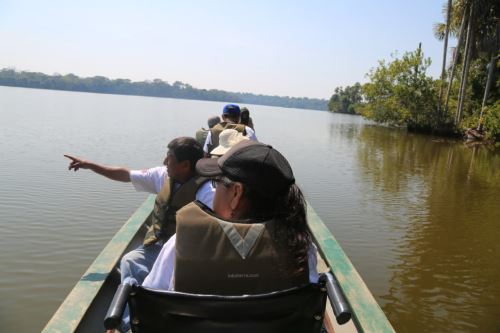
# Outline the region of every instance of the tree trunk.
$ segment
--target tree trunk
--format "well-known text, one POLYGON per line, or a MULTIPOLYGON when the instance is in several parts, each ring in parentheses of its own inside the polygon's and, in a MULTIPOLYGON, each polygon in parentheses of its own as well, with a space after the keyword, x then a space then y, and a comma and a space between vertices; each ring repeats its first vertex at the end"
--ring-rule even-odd
POLYGON ((448 0, 447 12, 447 16, 445 32, 444 46, 443 53, 443 57, 441 77, 441 83, 438 102, 438 115, 440 119, 441 117, 442 101, 445 79, 446 67, 446 58, 448 45, 449 29, 451 16, 452 0, 448 0))
POLYGON ((491 55, 490 61, 488 65, 488 74, 487 81, 483 98, 480 115, 478 122, 477 130, 480 131, 482 130, 482 119, 484 110, 491 86, 493 80, 494 74, 495 65, 496 57, 494 52, 492 52, 491 55))
POLYGON ((421 51, 421 42, 419 42, 419 45, 417 51, 417 55, 419 59, 419 64, 415 65, 414 78, 415 82, 417 81, 419 66, 420 66, 422 62, 421 51))
POLYGON ((494 79, 494 75, 496 67, 496 61, 500 55, 500 22, 498 22, 496 28, 495 37, 490 50, 490 60, 489 64, 487 81, 483 98, 480 115, 478 122, 477 130, 480 131, 482 130, 482 120, 484 111, 488 97, 490 89, 494 79))
POLYGON ((464 63, 462 74, 460 90, 459 95, 459 100, 457 108, 457 112, 455 120, 455 124, 458 126, 460 122, 462 117, 465 95, 467 83, 471 57, 473 41, 474 36, 473 33, 473 21, 474 3, 471 3, 470 7, 471 6, 469 14, 466 42, 465 48, 464 63))
POLYGON ((467 6, 464 10, 463 16, 460 28, 458 40, 452 66, 450 75, 449 76, 450 78, 446 95, 446 99, 444 107, 444 115, 446 115, 447 114, 450 95, 455 72, 456 68, 456 64, 458 63, 458 58, 460 53, 460 49, 462 45, 463 41, 463 34, 465 26, 465 24, 467 20, 467 6))

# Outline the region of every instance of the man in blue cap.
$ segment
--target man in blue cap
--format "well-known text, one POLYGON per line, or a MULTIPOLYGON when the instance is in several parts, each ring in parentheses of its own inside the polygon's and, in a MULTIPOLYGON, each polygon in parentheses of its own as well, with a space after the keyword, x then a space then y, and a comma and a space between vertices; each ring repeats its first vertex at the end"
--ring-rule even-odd
POLYGON ((208 133, 203 149, 206 155, 209 156, 212 150, 219 145, 219 136, 222 131, 226 129, 234 129, 240 132, 251 140, 257 141, 254 130, 251 128, 243 124, 239 124, 240 116, 241 111, 238 105, 234 104, 228 104, 224 106, 222 116, 222 122, 214 126, 208 133))

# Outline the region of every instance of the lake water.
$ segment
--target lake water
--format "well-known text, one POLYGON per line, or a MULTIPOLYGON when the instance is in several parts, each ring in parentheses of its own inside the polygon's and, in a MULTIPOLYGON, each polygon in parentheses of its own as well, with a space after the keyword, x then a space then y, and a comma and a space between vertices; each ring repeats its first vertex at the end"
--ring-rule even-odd
MULTIPOLYGON (((359 117, 315 111, 259 106, 249 106, 259 140, 273 145, 288 158, 309 201, 336 237, 398 332, 500 332, 500 154, 482 147, 468 148, 461 142, 420 135, 372 124, 359 117)), ((63 153, 68 153, 107 164, 143 168, 161 165, 166 151, 166 144, 176 136, 193 135, 209 116, 220 114, 224 103, 0 87, 0 327, 2 332, 39 332, 85 270, 114 234, 145 198, 147 194, 135 192, 131 185, 110 181, 87 170, 69 173, 63 153)))

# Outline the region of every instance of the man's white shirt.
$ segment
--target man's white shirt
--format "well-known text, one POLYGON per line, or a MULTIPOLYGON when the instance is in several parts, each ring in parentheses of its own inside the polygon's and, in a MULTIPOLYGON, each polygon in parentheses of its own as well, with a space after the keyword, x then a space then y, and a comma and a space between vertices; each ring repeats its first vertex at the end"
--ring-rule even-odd
MULTIPOLYGON (((140 192, 146 192, 155 194, 159 193, 166 180, 168 179, 167 170, 166 166, 153 167, 155 168, 139 170, 130 170, 130 179, 135 189, 140 192)), ((196 194, 196 199, 211 208, 215 191, 210 181, 207 181, 199 188, 196 194)), ((180 186, 180 183, 175 183, 176 188, 180 186)))

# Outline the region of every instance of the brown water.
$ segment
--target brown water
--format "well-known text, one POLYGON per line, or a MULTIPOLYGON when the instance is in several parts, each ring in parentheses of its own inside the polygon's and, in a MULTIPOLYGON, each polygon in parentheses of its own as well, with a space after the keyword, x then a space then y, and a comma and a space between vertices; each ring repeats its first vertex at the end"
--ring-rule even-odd
MULTIPOLYGON (((500 154, 481 147, 469 148, 460 142, 413 134, 372 124, 358 117, 312 111, 256 106, 250 106, 259 139, 274 145, 290 160, 296 176, 308 199, 341 244, 398 332, 500 332, 500 154)), ((159 165, 164 157, 166 143, 175 136, 193 134, 212 115, 220 113, 223 103, 92 94, 0 87, 0 268, 0 332, 39 332, 77 280, 113 235, 147 195, 133 191, 132 185, 112 182, 86 171, 68 172, 62 153, 72 153, 105 163, 141 168, 159 165)))

